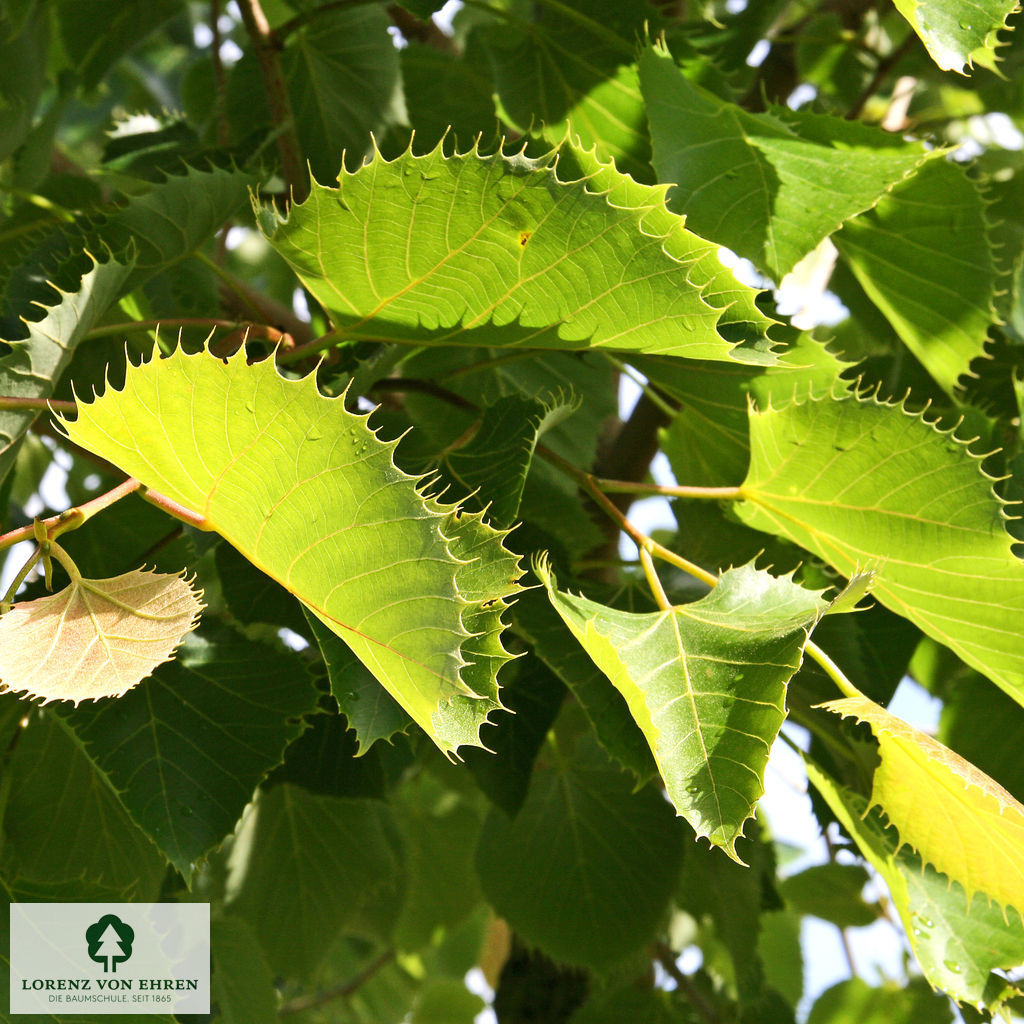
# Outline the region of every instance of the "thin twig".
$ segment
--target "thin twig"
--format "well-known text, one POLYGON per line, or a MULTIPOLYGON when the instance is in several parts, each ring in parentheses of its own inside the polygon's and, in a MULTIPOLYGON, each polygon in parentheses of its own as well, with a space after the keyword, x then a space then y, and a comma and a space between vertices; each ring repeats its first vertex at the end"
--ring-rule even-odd
POLYGON ((52 411, 74 413, 77 409, 76 402, 39 398, 28 398, 17 396, 0 396, 0 411, 52 411))
POLYGON ((289 333, 269 324, 204 317, 184 317, 182 318, 166 318, 144 321, 131 321, 104 325, 90 330, 84 337, 90 339, 114 336, 121 334, 154 330, 162 328, 178 328, 197 327, 210 329, 244 330, 248 332, 249 337, 265 339, 289 347, 294 344, 294 340, 289 333))
POLYGON ((700 1018, 707 1024, 720 1024, 721 1019, 714 1007, 679 967, 673 950, 665 944, 659 943, 656 947, 656 955, 659 963, 676 984, 700 1018))
POLYGON ((661 485, 619 480, 611 480, 592 476, 592 482, 606 493, 626 493, 647 494, 668 497, 679 497, 708 500, 739 500, 742 496, 741 487, 712 487, 661 485))
POLYGON ((282 1005, 278 1011, 280 1017, 291 1016, 341 998, 347 998, 385 966, 393 960, 396 954, 394 950, 388 950, 381 954, 349 980, 327 989, 315 995, 298 997, 282 1005))
POLYGON ((880 60, 871 79, 844 117, 849 120, 857 120, 867 103, 877 90, 884 79, 909 51, 917 38, 913 31, 909 31, 903 42, 885 57, 880 60))
POLYGON ((455 407, 469 411, 475 411, 479 408, 475 403, 452 391, 432 381, 412 378, 384 378, 377 381, 368 389, 367 393, 382 392, 392 393, 413 392, 427 394, 442 400, 455 407))
POLYGON ((309 180, 303 160, 289 94, 280 57, 282 43, 270 26, 259 0, 237 0, 244 24, 259 63, 272 123, 277 131, 277 142, 283 176, 292 200, 301 203, 309 194, 309 180))
POLYGON ((230 133, 227 117, 226 88, 226 76, 221 53, 223 41, 219 24, 221 9, 221 0, 210 0, 211 55, 214 79, 215 99, 216 137, 219 148, 226 148, 230 142, 230 133))
MULTIPOLYGON (((137 480, 130 477, 110 490, 78 506, 41 521, 41 525, 45 528, 46 539, 51 541, 63 534, 79 527, 91 517, 140 488, 142 484, 137 480)), ((22 541, 34 539, 38 536, 36 524, 30 524, 0 535, 0 551, 22 541)))

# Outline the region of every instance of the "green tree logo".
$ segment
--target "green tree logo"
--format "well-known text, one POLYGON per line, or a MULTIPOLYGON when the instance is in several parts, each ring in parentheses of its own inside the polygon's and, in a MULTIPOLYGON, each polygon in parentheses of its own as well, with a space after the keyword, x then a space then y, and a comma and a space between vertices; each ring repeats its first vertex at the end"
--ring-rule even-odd
POLYGON ((134 930, 114 914, 107 914, 86 929, 85 935, 88 946, 88 955, 93 961, 104 964, 104 972, 116 972, 117 964, 127 961, 132 956, 132 945, 135 935, 134 930))

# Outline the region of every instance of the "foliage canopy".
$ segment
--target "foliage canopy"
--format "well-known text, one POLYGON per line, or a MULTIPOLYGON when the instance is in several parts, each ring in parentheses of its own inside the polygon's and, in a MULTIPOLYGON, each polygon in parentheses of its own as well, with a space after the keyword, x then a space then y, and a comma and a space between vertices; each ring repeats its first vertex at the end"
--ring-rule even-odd
POLYGON ((731 1, 467 0, 442 30, 432 0, 10 1, 0 8, 0 647, 0 883, 10 900, 202 900, 213 907, 214 1022, 470 1023, 489 1003, 500 1022, 942 1022, 1010 1019, 1024 1011, 1024 528, 1024 47, 1009 0, 731 1), (852 975, 823 993, 805 990, 798 930, 807 916, 847 929, 894 927, 913 956, 891 984, 852 975), (805 769, 828 861, 788 845, 764 809, 771 749, 789 743, 805 769), (901 719, 889 705, 908 677, 942 707, 936 736, 901 719), (640 497, 671 503, 672 528, 647 525, 640 497), (463 980, 478 967, 493 993, 484 999, 463 980), (639 395, 619 413, 620 384, 639 395))

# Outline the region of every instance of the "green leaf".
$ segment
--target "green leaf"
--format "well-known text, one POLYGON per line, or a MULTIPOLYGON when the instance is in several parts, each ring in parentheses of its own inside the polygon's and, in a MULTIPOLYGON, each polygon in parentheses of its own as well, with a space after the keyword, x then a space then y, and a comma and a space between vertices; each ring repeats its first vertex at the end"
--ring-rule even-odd
POLYGON ((881 762, 874 772, 871 806, 879 806, 899 835, 900 841, 910 845, 923 861, 962 885, 969 901, 979 891, 1003 905, 1024 914, 1024 807, 995 782, 962 757, 862 696, 829 702, 823 708, 868 724, 878 740, 881 762))
POLYGON ((689 1024, 693 1019, 690 1004, 679 991, 668 992, 655 988, 640 988, 633 985, 610 992, 600 991, 591 996, 580 1010, 571 1017, 571 1024, 620 1024, 627 1021, 631 1024, 689 1024))
POLYGON ((634 793, 633 778, 614 769, 595 749, 591 755, 536 769, 524 807, 513 820, 496 809, 486 819, 477 849, 476 866, 486 898, 526 942, 539 947, 559 962, 605 969, 649 941, 664 912, 675 884, 682 852, 683 831, 660 794, 648 786, 634 793), (610 818, 617 823, 613 831, 604 827, 610 818))
POLYGON ((596 145, 603 159, 612 158, 620 171, 640 181, 650 180, 650 148, 635 60, 635 42, 649 26, 657 31, 662 19, 654 5, 644 2, 625 4, 612 0, 574 0, 572 4, 542 2, 533 11, 532 19, 500 19, 477 33, 483 40, 493 67, 495 89, 503 120, 522 133, 540 130, 551 143, 558 143, 570 126, 588 148, 596 145))
POLYGON ((211 955, 212 959, 211 1000, 219 1009, 218 1019, 227 1024, 274 1024, 278 1021, 277 996, 272 977, 252 929, 242 918, 214 916, 211 920, 211 955))
POLYGON ((746 473, 750 448, 747 410, 751 397, 762 403, 807 395, 820 396, 836 393, 849 386, 839 377, 853 365, 808 334, 800 334, 788 348, 778 352, 779 363, 762 369, 702 361, 687 362, 647 356, 632 360, 636 368, 681 404, 681 408, 662 435, 662 447, 670 461, 676 479, 697 486, 731 486, 746 473))
POLYGON ((172 657, 187 633, 196 627, 203 606, 199 596, 181 574, 165 574, 135 570, 110 579, 75 578, 61 592, 18 603, 0 619, 0 678, 5 688, 30 698, 74 702, 122 696, 172 657))
POLYGON ((1024 649, 1019 641, 1020 616, 1024 606, 1024 564, 1013 553, 1001 503, 992 491, 992 482, 964 444, 902 408, 852 396, 753 410, 750 421, 752 460, 736 512, 749 526, 788 537, 848 576, 869 565, 876 571, 872 592, 879 601, 946 645, 1024 705, 1024 649))
POLYGON ((878 920, 878 916, 864 900, 861 894, 870 877, 861 865, 831 862, 825 864, 815 865, 785 879, 779 885, 780 894, 791 908, 801 914, 809 914, 831 922, 842 928, 869 926, 878 920))
POLYGON ((478 785, 491 801, 512 817, 518 812, 526 797, 535 760, 557 716, 567 692, 564 683, 537 657, 527 654, 516 662, 505 678, 502 692, 503 700, 510 714, 502 716, 481 734, 487 749, 466 749, 464 758, 478 785))
POLYGON ((735 843, 764 791, 763 778, 770 749, 785 718, 785 694, 788 681, 799 667, 808 633, 828 605, 819 592, 806 590, 787 578, 776 578, 749 565, 725 572, 713 592, 699 601, 646 615, 624 612, 560 591, 546 566, 538 564, 535 569, 565 624, 623 696, 650 745, 673 806, 692 825, 698 837, 705 837, 736 860, 735 843))
MULTIPOLYGON (((742 861, 722 858, 713 850, 700 846, 688 850, 678 888, 677 900, 681 908, 698 920, 708 919, 713 925, 715 935, 725 946, 731 961, 732 977, 744 1009, 754 1009, 765 996, 763 971, 757 956, 762 911, 776 909, 781 906, 773 888, 775 865, 772 846, 765 840, 759 823, 755 821, 738 843, 742 861)), ((782 1024, 786 1017, 775 1017, 782 1024)))
POLYGON ((183 0, 153 0, 144 4, 124 3, 119 0, 58 0, 54 5, 55 21, 67 63, 79 76, 85 89, 90 91, 97 86, 109 69, 124 53, 137 45, 160 25, 184 9, 183 0))
POLYGON ((272 972, 296 979, 307 978, 317 967, 341 931, 401 868, 393 824, 388 807, 378 801, 342 799, 313 795, 285 783, 265 793, 247 813, 236 834, 229 860, 229 912, 243 916, 253 926, 272 972))
POLYGON ((631 716, 626 700, 617 690, 607 685, 607 679, 590 658, 578 645, 567 643, 564 625, 551 603, 539 592, 525 594, 516 604, 514 619, 514 630, 529 641, 535 654, 567 687, 592 725, 596 738, 607 754, 642 782, 648 781, 656 772, 656 767, 643 734, 631 716))
POLYGON ((402 76, 409 121, 419 144, 433 148, 450 131, 457 143, 468 144, 481 133, 486 137, 496 135, 498 127, 489 65, 477 42, 477 34, 472 34, 467 42, 465 52, 458 56, 444 52, 430 45, 411 42, 401 53, 402 76))
POLYGON ((160 667, 147 682, 118 701, 80 707, 64 717, 100 771, 106 776, 131 814, 183 875, 230 832, 264 775, 280 761, 286 745, 301 732, 300 716, 315 707, 318 693, 295 660, 213 621, 185 640, 175 661, 160 667))
POLYGON ((801 941, 801 918, 797 914, 787 911, 762 911, 757 946, 757 956, 761 963, 765 986, 778 992, 792 1008, 796 1008, 803 998, 805 965, 801 941))
POLYGON ((408 476, 393 464, 394 442, 380 442, 361 416, 346 411, 343 400, 321 396, 311 375, 299 381, 283 379, 270 359, 247 367, 244 349, 224 364, 205 351, 190 356, 178 350, 169 357, 128 369, 124 391, 109 390, 91 403, 80 402, 76 421, 64 424, 69 437, 198 515, 265 573, 294 593, 328 628, 336 632, 443 751, 478 742, 479 727, 498 706, 496 672, 508 657, 500 643, 501 617, 519 574, 516 557, 503 547, 503 535, 474 517, 423 495, 423 479, 408 476))
POLYGON ((968 902, 962 889, 900 844, 892 829, 887 829, 877 810, 870 810, 867 799, 842 788, 812 762, 806 761, 809 778, 861 851, 885 881, 912 948, 928 982, 956 1000, 978 1005, 993 1003, 1007 986, 1004 978, 991 972, 1018 967, 1024 962, 1024 921, 1013 911, 1007 912, 978 893, 968 902))
POLYGON ((406 895, 395 929, 395 944, 399 950, 411 953, 426 947, 438 928, 450 929, 466 918, 482 899, 473 868, 473 853, 481 827, 480 815, 464 801, 454 801, 451 792, 428 776, 421 777, 401 790, 401 807, 396 808, 396 818, 402 834, 406 873, 406 895))
POLYGON ((183 174, 170 174, 143 194, 130 196, 119 206, 92 213, 43 236, 15 268, 6 286, 5 304, 22 313, 32 300, 50 294, 50 288, 41 285, 41 279, 56 280, 68 291, 66 263, 74 269, 82 248, 97 253, 109 250, 116 254, 128 253, 133 259, 131 272, 119 282, 115 296, 128 293, 191 253, 245 207, 249 187, 256 185, 256 176, 241 171, 216 168, 205 170, 186 166, 183 174))
POLYGON ((873 988, 860 978, 852 978, 831 987, 818 997, 807 1019, 807 1024, 836 1024, 840 1021, 855 1021, 859 1024, 952 1024, 953 1018, 949 1001, 940 993, 933 992, 922 979, 911 979, 907 985, 890 984, 879 988, 873 988))
POLYGON ((23 21, 12 10, 6 9, 0 15, 0 160, 6 160, 21 144, 32 128, 37 106, 47 81, 46 66, 49 21, 46 10, 25 11, 23 21))
POLYGON ((1005 26, 1007 16, 1018 8, 1014 0, 973 0, 969 6, 955 0, 893 0, 895 6, 907 20, 925 45, 933 60, 942 70, 963 73, 977 64, 991 70, 996 70, 996 48, 999 44, 998 31, 1005 26))
MULTIPOLYGON (((313 184, 309 198, 282 217, 265 210, 264 229, 268 239, 330 315, 337 329, 348 339, 394 340, 412 344, 458 344, 566 349, 604 348, 761 363, 774 361, 764 346, 737 347, 722 336, 719 322, 734 323, 738 314, 726 310, 736 293, 745 292, 719 263, 713 276, 708 268, 716 248, 686 231, 682 220, 663 209, 664 189, 638 185, 608 167, 587 171, 582 179, 559 180, 560 152, 571 161, 594 160, 567 144, 536 160, 521 154, 483 156, 477 151, 446 156, 440 147, 422 157, 408 152, 390 162, 379 156, 353 173, 343 171, 338 190, 313 184), (728 293, 718 294, 726 277, 732 282, 728 293)), ((758 313, 754 327, 762 332, 768 321, 758 313)))
POLYGON ((470 440, 463 445, 447 449, 441 461, 442 469, 468 492, 477 491, 476 503, 485 507, 489 519, 501 526, 512 526, 515 521, 527 475, 538 440, 549 428, 570 416, 580 403, 555 400, 547 402, 534 398, 508 396, 486 407, 470 440))
MULTIPOLYGON (((83 276, 76 292, 59 293, 59 301, 47 308, 43 319, 27 322, 28 338, 7 342, 11 350, 0 359, 0 392, 5 396, 35 399, 51 397, 58 380, 70 362, 73 352, 86 333, 92 328, 121 291, 132 269, 131 264, 123 264, 109 256, 105 262, 92 261, 92 268, 83 276)), ((13 463, 19 444, 39 412, 0 410, 0 482, 7 475, 13 463)))
POLYGON ((305 616, 310 630, 318 646, 326 667, 331 689, 340 710, 357 736, 359 754, 364 754, 379 740, 389 741, 398 733, 407 731, 413 720, 388 690, 384 689, 347 644, 327 625, 307 609, 305 616))
POLYGON ((959 164, 940 159, 923 166, 913 178, 898 185, 870 211, 846 224, 833 240, 871 300, 887 318, 906 345, 947 392, 952 392, 973 359, 983 355, 988 330, 996 320, 994 302, 999 278, 989 237, 985 200, 959 164))
MULTIPOLYGON (((120 890, 140 900, 155 900, 167 866, 164 858, 124 809, 108 782, 53 715, 36 712, 30 717, 4 773, 12 782, 3 816, 5 875, 46 882, 61 882, 75 879, 120 890)), ((2 700, 14 700, 10 695, 2 695, 2 700)))
POLYGON ((978 674, 960 666, 962 674, 959 678, 943 678, 944 705, 936 738, 945 745, 955 750, 988 775, 994 778, 1018 800, 1024 802, 1024 759, 1019 755, 1024 746, 1024 709, 978 674))
MULTIPOLYGON (((391 23, 382 4, 368 3, 323 12, 289 35, 280 57, 303 157, 308 160, 314 176, 321 181, 334 181, 345 153, 350 166, 357 166, 371 149, 371 133, 382 134, 389 124, 405 121, 399 53, 387 31, 391 23)), ((257 58, 249 53, 233 67, 227 90, 229 117, 239 138, 247 137, 261 121, 275 132, 266 106, 265 91, 257 58)))
POLYGON ((462 980, 450 978, 433 978, 426 983, 416 997, 408 1024, 473 1024, 488 1006, 479 995, 469 992, 462 980))
POLYGON ((640 57, 640 79, 650 119, 655 165, 660 182, 675 183, 669 206, 686 216, 688 226, 703 236, 727 246, 778 281, 825 238, 851 218, 872 207, 885 192, 929 158, 923 145, 906 143, 898 135, 830 116, 779 109, 759 115, 724 101, 687 80, 663 45, 648 45, 640 57))
POLYGON ((95 244, 94 238, 115 252, 126 250, 135 253, 134 270, 121 292, 133 290, 149 278, 190 254, 244 208, 250 187, 256 184, 255 175, 238 170, 213 167, 206 169, 186 166, 182 174, 170 174, 144 194, 128 199, 123 206, 113 212, 92 218, 83 224, 86 244, 95 244))

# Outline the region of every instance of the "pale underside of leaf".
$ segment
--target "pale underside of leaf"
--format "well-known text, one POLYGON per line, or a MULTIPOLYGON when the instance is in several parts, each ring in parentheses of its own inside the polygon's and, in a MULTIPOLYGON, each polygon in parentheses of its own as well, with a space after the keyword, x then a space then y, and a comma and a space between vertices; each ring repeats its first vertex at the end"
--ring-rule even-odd
POLYGON ((828 606, 819 592, 806 590, 786 578, 776 578, 749 565, 724 573, 714 592, 699 601, 656 613, 640 614, 621 611, 560 591, 545 564, 535 567, 553 604, 572 633, 625 698, 633 716, 648 740, 672 803, 697 831, 736 860, 735 843, 764 791, 763 776, 771 746, 785 718, 785 698, 788 681, 799 668, 808 631, 828 606))
POLYGON ((520 575, 516 558, 503 545, 504 534, 423 494, 424 480, 404 473, 393 462, 394 443, 381 442, 366 424, 367 417, 346 411, 343 400, 321 396, 312 375, 297 381, 282 378, 270 359, 247 367, 244 352, 223 363, 204 351, 191 356, 180 351, 129 370, 123 392, 109 391, 91 403, 80 403, 77 420, 63 424, 70 438, 196 513, 263 571, 295 595, 350 648, 445 752, 478 741, 478 727, 499 704, 495 674, 508 657, 500 643, 501 615, 520 575))
POLYGON ((16 605, 0 619, 0 680, 7 689, 34 699, 78 701, 121 696, 171 657, 184 636, 195 627, 203 604, 184 577, 136 570, 111 579, 95 580, 80 578, 58 593, 16 605))
POLYGON ((951 649, 1024 705, 1024 648, 1019 637, 1024 614, 1024 564, 1013 552, 1002 506, 979 462, 960 441, 900 407, 852 396, 808 401, 750 411, 751 465, 735 512, 755 529, 779 534, 809 550, 848 577, 868 565, 876 570, 872 593, 881 602, 951 649))
POLYGON ((987 775, 933 738, 918 731, 865 697, 840 699, 821 706, 828 710, 867 723, 878 739, 881 764, 875 769, 871 804, 880 807, 905 844, 910 845, 923 860, 962 885, 969 900, 979 891, 1002 905, 1024 912, 1024 807, 987 775))
POLYGON ((599 348, 764 364, 774 362, 765 333, 770 322, 752 306, 753 290, 741 286, 719 265, 709 269, 717 248, 686 230, 681 219, 664 209, 664 188, 639 185, 568 143, 537 160, 520 155, 445 154, 441 146, 421 157, 409 151, 389 162, 379 155, 353 173, 343 171, 337 190, 313 184, 309 198, 283 217, 263 210, 265 236, 322 304, 343 336, 418 344, 459 344, 577 350, 599 348), (744 344, 726 340, 719 328, 740 318, 728 308, 746 296, 744 344), (557 171, 563 162, 571 175, 587 167, 581 178, 562 181, 557 171))

